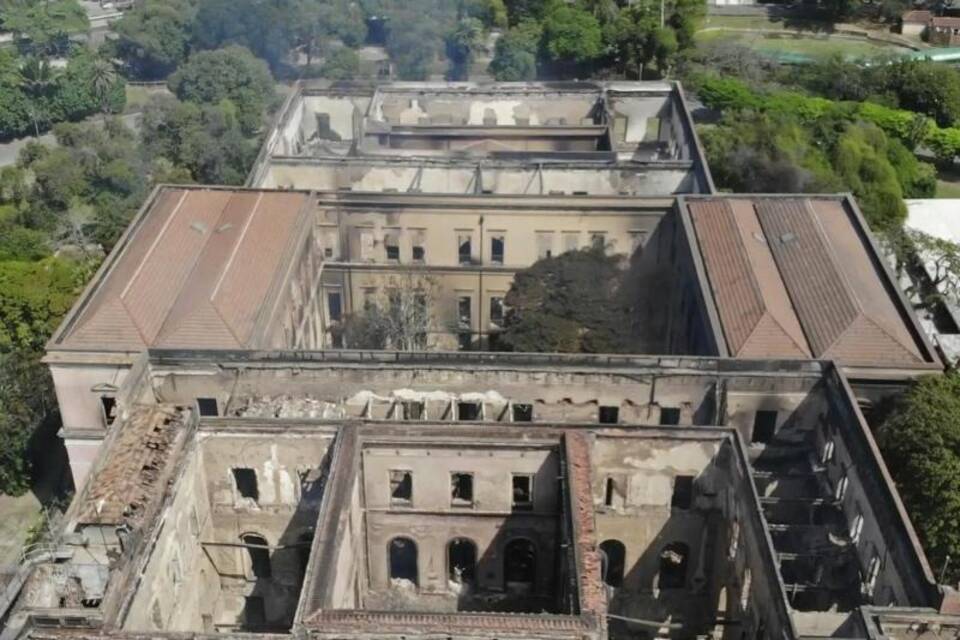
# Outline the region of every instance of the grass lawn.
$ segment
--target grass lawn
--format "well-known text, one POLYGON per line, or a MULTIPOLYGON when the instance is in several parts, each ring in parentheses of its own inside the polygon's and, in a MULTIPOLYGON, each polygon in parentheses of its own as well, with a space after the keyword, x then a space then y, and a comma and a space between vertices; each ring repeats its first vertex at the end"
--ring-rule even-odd
POLYGON ((723 41, 735 42, 765 53, 790 53, 801 54, 813 57, 827 57, 837 54, 850 58, 875 56, 890 51, 906 51, 905 48, 854 39, 842 38, 834 36, 779 36, 723 30, 699 32, 696 37, 700 43, 723 41))
POLYGON ((152 96, 162 93, 169 93, 165 86, 153 86, 149 87, 141 86, 132 86, 128 84, 125 88, 126 96, 126 103, 125 112, 129 113, 140 111, 149 101, 152 96))

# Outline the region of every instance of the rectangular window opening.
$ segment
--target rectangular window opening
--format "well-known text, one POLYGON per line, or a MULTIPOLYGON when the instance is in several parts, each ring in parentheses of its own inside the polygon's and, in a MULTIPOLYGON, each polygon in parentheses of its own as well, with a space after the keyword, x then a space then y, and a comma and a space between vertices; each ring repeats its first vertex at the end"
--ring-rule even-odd
POLYGON ((257 478, 256 472, 250 468, 233 468, 232 471, 237 490, 241 497, 253 499, 254 501, 258 500, 259 496, 257 478))
POLYGON ((468 351, 472 350, 472 334, 469 332, 463 332, 458 334, 458 349, 461 351, 468 351))
POLYGON ((768 444, 773 440, 776 430, 778 411, 758 410, 756 412, 751 439, 751 443, 768 444))
POLYGON ((473 504, 473 475, 468 473, 451 473, 451 492, 452 504, 455 506, 469 506, 473 504))
POLYGON ((111 396, 101 396, 100 400, 102 406, 104 418, 106 426, 112 425, 116 418, 117 414, 116 398, 111 396))
POLYGON ((612 477, 608 477, 606 481, 604 502, 605 506, 610 507, 613 505, 614 494, 616 489, 614 480, 612 477))
POLYGON ((693 485, 694 477, 687 475, 679 475, 674 478, 674 484, 671 502, 671 507, 685 510, 690 508, 692 504, 693 494, 693 485))
POLYGON ((481 419, 481 404, 473 402, 457 402, 457 416, 459 421, 476 421, 481 419))
POLYGON ((504 236, 493 236, 491 239, 491 262, 495 264, 504 264, 504 236))
POLYGON ((514 422, 531 422, 533 417, 533 408, 532 404, 522 403, 514 403, 512 406, 512 418, 514 422))
POLYGON ((512 475, 512 504, 513 510, 520 511, 528 511, 533 509, 533 477, 530 475, 512 475))
POLYGON ((680 419, 680 408, 665 407, 661 408, 660 419, 660 425, 679 425, 680 419))
POLYGON ((602 424, 617 424, 619 420, 619 407, 615 406, 600 406, 598 412, 598 422, 602 424))
POLYGON ((472 303, 470 296, 458 296, 458 320, 461 326, 471 327, 472 319, 472 303))
POLYGON ((412 501, 412 472, 408 470, 390 470, 390 479, 391 503, 396 504, 409 505, 412 501))
POLYGON ((401 403, 402 419, 405 420, 422 420, 424 413, 424 403, 417 401, 404 401, 401 403))
POLYGON ((504 322, 504 309, 503 298, 498 296, 490 297, 490 322, 498 327, 502 327, 504 322))
POLYGON ((330 292, 327 294, 328 310, 328 315, 331 322, 339 322, 342 318, 342 301, 340 292, 330 292))
POLYGON ((470 264, 472 260, 472 254, 471 239, 470 235, 459 234, 458 237, 458 248, 459 264, 470 264))
POLYGON ((418 262, 423 262, 425 258, 425 250, 423 246, 414 245, 412 248, 412 257, 413 261, 418 262))
POLYGON ((219 416, 217 400, 214 398, 197 398, 196 401, 200 417, 214 417, 219 416))
POLYGON ((386 256, 387 260, 399 262, 400 258, 400 247, 396 244, 387 244, 385 248, 386 248, 386 256))

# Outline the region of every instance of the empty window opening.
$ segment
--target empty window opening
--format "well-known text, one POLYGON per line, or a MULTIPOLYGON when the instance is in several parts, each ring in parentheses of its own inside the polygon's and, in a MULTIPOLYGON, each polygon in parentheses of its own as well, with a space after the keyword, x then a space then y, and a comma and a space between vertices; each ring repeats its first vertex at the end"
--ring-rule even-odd
POLYGON ((470 264, 472 260, 471 236, 462 234, 458 236, 458 255, 460 264, 470 264))
POLYGON ((471 296, 458 296, 458 320, 461 326, 470 327, 472 318, 472 311, 471 296))
POLYGON ((751 571, 748 567, 745 571, 741 590, 740 605, 742 611, 747 612, 750 598, 752 582, 752 576, 751 571))
POLYGON ((532 510, 533 506, 533 477, 530 475, 512 475, 512 506, 514 510, 532 510))
POLYGON ((448 578, 455 583, 473 583, 476 577, 477 551, 476 545, 471 540, 464 538, 454 538, 448 545, 448 578))
POLYGON ((850 536, 851 542, 856 543, 858 542, 864 525, 864 518, 862 514, 858 513, 855 517, 851 525, 850 532, 850 536))
POLYGON ((847 476, 842 476, 837 484, 835 492, 835 499, 840 502, 845 497, 847 488, 849 482, 847 476))
POLYGON ((416 262, 423 262, 425 258, 425 250, 423 246, 415 245, 412 248, 412 260, 416 262))
POLYGON ((418 582, 417 549, 416 545, 410 538, 399 537, 391 540, 389 544, 389 577, 391 581, 407 581, 416 586, 418 582))
POLYGON ((674 478, 674 484, 671 502, 671 507, 678 509, 688 509, 691 507, 693 495, 693 476, 685 475, 679 475, 674 478))
POLYGON ((835 448, 835 444, 831 439, 825 443, 821 457, 821 462, 825 464, 829 462, 833 459, 835 448))
POLYGON ((464 402, 462 401, 457 403, 457 418, 461 421, 476 421, 481 419, 482 407, 481 403, 469 402, 464 402))
POLYGON ((660 414, 660 425, 679 425, 680 421, 680 409, 671 407, 662 407, 660 414))
POLYGON ((613 506, 614 495, 616 490, 615 480, 611 477, 606 478, 605 490, 605 494, 604 501, 605 506, 609 507, 613 506))
POLYGON ((532 404, 522 403, 516 403, 512 405, 512 418, 514 422, 530 422, 533 418, 533 408, 532 404))
POLYGON ((602 424, 617 424, 619 420, 619 407, 615 406, 600 406, 598 412, 598 422, 602 424))
POLYGON ((402 420, 422 420, 424 415, 424 403, 417 401, 404 401, 400 403, 402 414, 402 420))
POLYGON ((531 541, 524 539, 514 539, 506 545, 504 555, 504 573, 505 587, 508 592, 528 592, 533 590, 536 577, 536 549, 531 541))
POLYGON ((328 317, 331 322, 339 322, 342 318, 342 304, 340 292, 330 292, 327 294, 328 310, 328 317))
POLYGON ((495 264, 504 264, 504 236, 493 236, 491 239, 491 262, 495 264))
POLYGON ((671 589, 684 588, 686 582, 687 560, 689 553, 687 545, 681 542, 675 542, 666 546, 660 554, 658 584, 660 589, 671 589))
POLYGON ((874 555, 871 560, 867 570, 865 583, 867 588, 866 591, 871 597, 874 592, 876 585, 882 566, 882 562, 880 556, 874 555))
POLYGON ((590 238, 591 246, 594 250, 598 250, 603 251, 606 246, 606 236, 604 233, 594 232, 596 233, 591 233, 590 238))
POLYGON ((473 504, 473 475, 468 473, 451 473, 451 492, 452 504, 455 506, 469 506, 473 504))
POLYGON ((472 350, 473 345, 472 336, 471 332, 463 332, 458 334, 458 349, 461 351, 468 351, 472 350))
POLYGON ((617 540, 608 540, 601 543, 600 548, 602 556, 602 577, 605 584, 614 587, 620 587, 623 583, 625 563, 625 547, 623 543, 617 540))
POLYGON ((396 262, 400 262, 400 245, 397 240, 397 236, 386 236, 383 240, 383 245, 387 252, 387 260, 392 260, 396 262))
POLYGON ((503 298, 498 296, 490 297, 490 323, 500 328, 504 322, 504 305, 503 298))
POLYGON ((116 417, 117 406, 115 397, 110 396, 101 396, 100 399, 105 423, 106 427, 112 425, 116 417))
POLYGON ((728 558, 733 561, 736 557, 739 545, 739 532, 740 528, 738 519, 734 519, 732 524, 728 549, 728 558))
POLYGON ((755 415, 752 435, 751 440, 752 443, 768 444, 772 441, 776 432, 778 411, 758 410, 755 415))
POLYGON ((253 575, 257 578, 271 578, 271 573, 270 552, 268 544, 265 538, 256 534, 246 534, 241 538, 247 549, 249 556, 253 575))
POLYGON ((217 400, 214 398, 197 398, 196 400, 200 417, 214 417, 219 416, 217 400))
POLYGON ((409 505, 412 501, 412 472, 408 470, 390 470, 390 479, 391 501, 394 504, 402 504, 409 505))
POLYGON ((257 502, 259 496, 257 478, 256 472, 250 468, 233 468, 232 471, 237 490, 240 496, 244 498, 250 498, 257 502))

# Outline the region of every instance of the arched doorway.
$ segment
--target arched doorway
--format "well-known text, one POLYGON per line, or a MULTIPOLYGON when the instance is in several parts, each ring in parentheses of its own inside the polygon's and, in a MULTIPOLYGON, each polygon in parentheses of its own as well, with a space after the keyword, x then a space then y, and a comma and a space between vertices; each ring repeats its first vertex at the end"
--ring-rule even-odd
POLYGON ((504 573, 505 589, 509 592, 518 592, 525 593, 533 590, 536 578, 536 549, 533 543, 526 539, 519 538, 510 541, 506 546, 504 553, 504 573))
POLYGON ((406 580, 418 586, 417 548, 414 541, 405 537, 397 537, 390 541, 388 547, 388 571, 390 580, 406 580))
POLYGON ((255 578, 270 578, 272 574, 270 558, 269 546, 266 539, 262 535, 251 533, 240 536, 243 544, 248 545, 246 548, 248 552, 251 564, 252 573, 255 578))
POLYGON ((625 562, 625 547, 622 542, 615 540, 605 540, 600 546, 603 562, 603 571, 602 576, 605 583, 610 586, 614 587, 618 587, 622 586, 624 576, 625 562))
POLYGON ((660 589, 667 589, 684 588, 686 584, 687 561, 689 554, 689 548, 685 543, 675 542, 665 546, 660 555, 659 574, 658 584, 660 589))
POLYGON ((472 583, 476 578, 477 547, 474 542, 465 538, 455 538, 449 542, 447 549, 447 556, 448 576, 451 581, 459 583, 472 583))

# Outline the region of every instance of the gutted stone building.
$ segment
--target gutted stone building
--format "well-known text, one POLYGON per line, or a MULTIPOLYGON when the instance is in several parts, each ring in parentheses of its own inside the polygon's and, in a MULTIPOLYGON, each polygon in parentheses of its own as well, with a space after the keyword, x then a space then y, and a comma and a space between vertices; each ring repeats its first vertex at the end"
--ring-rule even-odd
POLYGON ((68 515, 56 556, 36 563, 7 622, 10 637, 173 637, 177 634, 294 634, 302 636, 719 638, 914 637, 869 635, 875 627, 912 629, 936 619, 956 623, 957 595, 936 584, 842 370, 817 361, 752 361, 687 357, 578 356, 152 349, 139 356, 117 392, 117 419, 68 515))
POLYGON ((716 195, 679 86, 659 83, 401 84, 373 87, 298 88, 286 102, 245 188, 163 186, 156 189, 48 344, 46 360, 53 374, 77 493, 60 536, 28 561, 0 600, 1 639, 238 637, 483 639, 696 638, 752 639, 957 637, 960 603, 954 589, 937 584, 864 419, 874 401, 941 367, 850 197, 716 195), (589 247, 619 256, 636 300, 631 350, 660 356, 495 353, 514 274, 541 259, 589 247), (411 305, 424 321, 400 351, 357 350, 341 332, 345 318, 371 306, 411 305))

